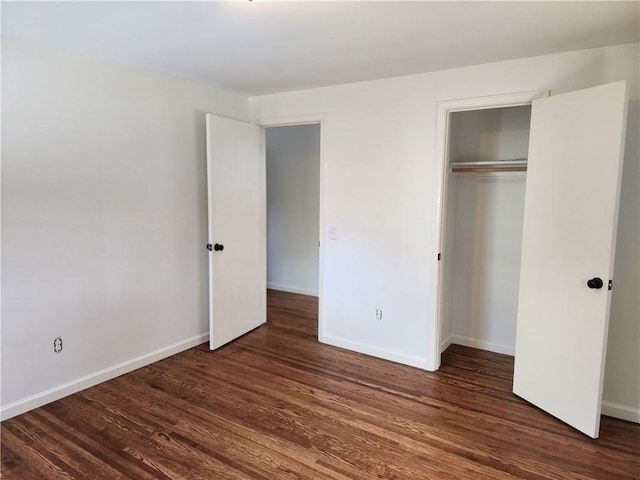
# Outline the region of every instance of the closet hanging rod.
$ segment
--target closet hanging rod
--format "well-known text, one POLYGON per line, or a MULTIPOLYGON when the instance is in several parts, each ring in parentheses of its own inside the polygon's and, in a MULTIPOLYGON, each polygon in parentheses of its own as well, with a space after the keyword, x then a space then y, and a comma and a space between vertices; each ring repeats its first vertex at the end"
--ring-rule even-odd
POLYGON ((527 172, 527 165, 505 165, 503 166, 451 166, 451 173, 478 173, 501 172, 527 172))
POLYGON ((527 172, 527 158, 516 158, 518 159, 505 160, 470 162, 472 161, 454 162, 450 162, 451 173, 481 173, 504 172, 527 172))

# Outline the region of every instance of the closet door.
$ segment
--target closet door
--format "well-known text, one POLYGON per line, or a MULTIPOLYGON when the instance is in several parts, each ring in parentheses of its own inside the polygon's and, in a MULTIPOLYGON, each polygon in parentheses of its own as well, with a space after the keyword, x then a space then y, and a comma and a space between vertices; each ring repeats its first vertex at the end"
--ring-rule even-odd
POLYGON ((601 403, 611 293, 608 288, 612 275, 618 212, 619 192, 627 103, 625 81, 533 101, 525 205, 513 392, 593 438, 599 435, 601 403))

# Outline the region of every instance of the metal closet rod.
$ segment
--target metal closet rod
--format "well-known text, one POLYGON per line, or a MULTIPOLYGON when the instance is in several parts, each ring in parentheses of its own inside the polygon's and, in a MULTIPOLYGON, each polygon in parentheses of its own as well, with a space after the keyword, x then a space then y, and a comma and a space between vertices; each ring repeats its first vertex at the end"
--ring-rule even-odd
POLYGON ((522 166, 514 165, 512 166, 483 166, 473 167, 469 166, 459 167, 451 167, 451 173, 475 173, 498 172, 527 172, 527 166, 522 166))
POLYGON ((497 172, 527 172, 527 159, 514 159, 512 160, 507 160, 487 162, 450 162, 451 173, 474 173, 497 172))

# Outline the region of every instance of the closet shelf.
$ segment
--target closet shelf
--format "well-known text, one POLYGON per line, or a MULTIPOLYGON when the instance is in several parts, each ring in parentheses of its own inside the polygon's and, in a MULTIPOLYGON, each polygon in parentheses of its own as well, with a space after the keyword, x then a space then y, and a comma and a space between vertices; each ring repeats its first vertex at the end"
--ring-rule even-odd
POLYGON ((513 160, 490 161, 476 162, 450 162, 450 168, 452 173, 477 173, 500 172, 527 172, 527 159, 515 159, 513 160))

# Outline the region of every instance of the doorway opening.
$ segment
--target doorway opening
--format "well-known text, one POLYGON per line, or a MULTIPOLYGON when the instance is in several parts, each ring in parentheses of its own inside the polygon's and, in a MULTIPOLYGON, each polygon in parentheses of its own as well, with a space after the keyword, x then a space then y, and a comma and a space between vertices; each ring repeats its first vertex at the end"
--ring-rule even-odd
POLYGON ((441 171, 441 198, 438 276, 438 303, 433 362, 435 369, 439 368, 442 354, 451 343, 514 356, 520 262, 531 107, 533 99, 549 95, 546 91, 519 94, 440 102, 438 109, 438 146, 441 171))
POLYGON ((265 135, 267 218, 267 283, 269 303, 296 309, 306 318, 318 318, 318 299, 320 292, 320 240, 321 236, 320 217, 321 126, 320 122, 265 127, 265 135))
POLYGON ((526 177, 531 109, 529 105, 452 112, 449 117, 447 188, 442 266, 443 272, 440 342, 441 353, 452 343, 514 356, 526 177))

